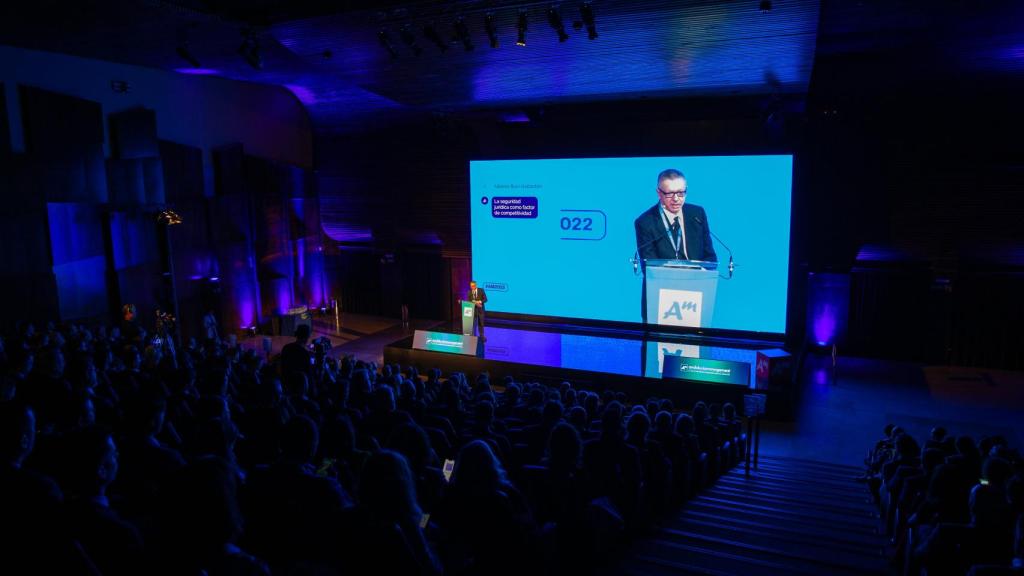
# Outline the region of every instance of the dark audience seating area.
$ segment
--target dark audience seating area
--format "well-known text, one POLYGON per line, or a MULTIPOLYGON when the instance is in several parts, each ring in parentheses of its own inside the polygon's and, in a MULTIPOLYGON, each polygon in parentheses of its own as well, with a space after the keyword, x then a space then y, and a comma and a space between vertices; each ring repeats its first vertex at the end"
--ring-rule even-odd
POLYGON ((1024 458, 1001 437, 951 436, 944 427, 935 427, 923 444, 897 425, 889 425, 866 459, 867 471, 864 477, 877 504, 885 533, 891 537, 895 563, 907 576, 980 575, 1021 574, 1024 568, 1024 458))
POLYGON ((214 340, 175 347, 172 337, 155 338, 139 327, 34 326, 26 323, 2 341, 0 516, 5 528, 0 564, 46 574, 434 574, 614 573, 629 546, 650 535, 689 498, 707 488, 741 459, 746 441, 734 406, 698 404, 684 412, 667 400, 628 398, 625 394, 511 381, 489 382, 487 375, 444 374, 345 358, 338 360, 302 344, 290 344, 273 359, 214 340))

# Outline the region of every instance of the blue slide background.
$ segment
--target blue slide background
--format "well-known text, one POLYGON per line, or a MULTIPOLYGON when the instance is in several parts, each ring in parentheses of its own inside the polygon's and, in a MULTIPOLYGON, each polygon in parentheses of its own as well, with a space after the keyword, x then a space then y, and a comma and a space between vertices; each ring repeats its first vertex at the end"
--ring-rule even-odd
MULTIPOLYGON (((488 289, 488 311, 614 321, 640 322, 641 276, 635 275, 629 261, 635 250, 634 218, 657 202, 656 177, 662 169, 677 168, 686 175, 688 190, 686 201, 705 208, 711 230, 731 246, 737 266, 734 279, 719 281, 712 328, 777 333, 785 331, 788 280, 792 165, 792 155, 477 161, 470 162, 472 249, 473 278, 488 289), (568 234, 561 229, 562 210, 597 210, 607 216, 606 234, 599 240, 562 240, 568 234), (537 218, 493 218, 490 198, 495 197, 537 196, 537 218)), ((729 255, 716 240, 715 247, 723 271, 729 255)), ((590 236, 601 236, 596 229, 590 236)))

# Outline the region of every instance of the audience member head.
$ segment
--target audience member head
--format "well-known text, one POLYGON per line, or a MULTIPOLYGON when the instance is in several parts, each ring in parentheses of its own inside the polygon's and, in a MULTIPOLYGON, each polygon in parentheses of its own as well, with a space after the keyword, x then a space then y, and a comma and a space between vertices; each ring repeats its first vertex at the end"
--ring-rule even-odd
POLYGON ((489 429, 494 419, 494 405, 489 401, 479 401, 474 406, 474 417, 477 427, 484 429, 489 429))
POLYGON ((217 418, 230 419, 230 408, 226 397, 218 395, 207 395, 201 397, 196 401, 194 410, 196 415, 199 420, 207 420, 217 418))
POLYGON ((1006 459, 995 457, 989 457, 985 459, 982 468, 982 479, 990 488, 1001 492, 1005 492, 1006 484, 1013 474, 1013 469, 1011 464, 1006 459))
POLYGON ((459 452, 451 479, 451 486, 459 493, 480 495, 492 493, 503 489, 507 484, 506 473, 489 445, 484 440, 474 440, 465 445, 459 452))
POLYGON ((609 389, 605 389, 607 390, 602 391, 600 398, 601 398, 601 404, 606 406, 615 400, 615 392, 609 389))
POLYGON ((388 414, 395 411, 396 406, 392 388, 386 385, 381 385, 372 392, 370 408, 372 412, 379 414, 388 414))
POLYGON ((922 455, 922 469, 924 470, 926 477, 930 478, 935 469, 945 461, 946 454, 941 450, 933 448, 925 449, 922 455))
POLYGON ((35 354, 31 349, 23 348, 19 348, 9 351, 9 355, 10 373, 17 378, 25 378, 34 370, 35 360, 35 354))
POLYGON ((483 394, 487 394, 492 392, 488 379, 478 379, 474 385, 471 393, 474 398, 479 396, 483 394))
POLYGON ((121 361, 127 371, 137 371, 141 368, 142 362, 141 356, 137 347, 131 344, 128 344, 123 347, 121 351, 121 361))
POLYGON ((976 462, 980 461, 981 457, 978 447, 974 442, 973 438, 965 435, 957 437, 956 444, 957 453, 963 456, 968 460, 976 462))
POLYGON ((116 477, 118 469, 118 453, 113 439, 110 433, 96 425, 76 431, 69 439, 68 451, 69 463, 65 470, 67 477, 62 486, 72 497, 87 498, 105 495, 106 488, 116 477))
POLYGON ((210 455, 226 459, 231 462, 235 461, 234 447, 240 435, 237 427, 230 418, 215 417, 210 419, 200 420, 196 438, 193 446, 195 455, 205 456, 210 455))
POLYGON ((238 477, 232 464, 227 460, 214 456, 203 456, 181 469, 167 486, 164 510, 166 515, 168 536, 176 551, 175 562, 188 565, 190 569, 204 570, 209 562, 216 562, 223 554, 226 546, 238 541, 243 529, 243 518, 238 499, 238 477))
POLYGON ((414 382, 410 379, 403 379, 399 388, 399 397, 404 401, 416 400, 417 392, 414 382))
POLYGON ((61 430, 65 431, 69 431, 94 425, 96 421, 95 407, 91 397, 86 391, 76 391, 69 396, 59 409, 59 420, 58 425, 61 430))
POLYGON ((162 352, 160 348, 152 345, 147 345, 144 350, 143 367, 147 370, 153 371, 159 366, 162 359, 162 352))
POLYGON ((462 397, 456 387, 458 385, 449 381, 443 385, 440 394, 441 404, 451 413, 458 413, 462 411, 462 397))
POLYGON ((93 355, 85 351, 81 351, 74 354, 68 367, 67 372, 68 378, 74 389, 78 390, 89 391, 95 388, 98 383, 98 375, 93 355))
POLYGON ((356 451, 356 434, 351 419, 347 416, 342 415, 327 421, 320 430, 319 450, 324 458, 346 459, 356 451))
POLYGON ((363 368, 353 370, 351 379, 350 396, 350 400, 356 408, 364 407, 372 390, 372 382, 369 371, 363 368))
POLYGON ((715 403, 711 403, 708 407, 708 411, 709 417, 713 420, 717 420, 721 419, 722 413, 722 408, 721 404, 715 403))
POLYGON ((1007 501, 1013 511, 1016 515, 1024 514, 1024 477, 1018 474, 1009 479, 1006 484, 1006 495, 1007 501))
POLYGON ((709 417, 709 411, 706 405, 702 402, 697 402, 694 407, 691 415, 693 420, 695 424, 703 424, 709 417))
POLYGON ((165 419, 167 404, 162 394, 149 390, 144 390, 124 402, 125 408, 123 416, 124 431, 126 435, 135 438, 144 438, 153 437, 160 433, 165 419))
POLYGON ((578 395, 575 389, 570 388, 565 390, 562 396, 562 401, 564 406, 571 407, 576 405, 578 395))
POLYGON ((544 391, 540 388, 535 386, 530 389, 527 402, 529 406, 534 407, 540 407, 544 401, 545 397, 544 391))
POLYGON ((305 346, 310 336, 311 332, 310 326, 303 324, 299 324, 295 329, 294 333, 295 341, 305 346))
POLYGON ((35 439, 35 415, 29 406, 12 402, 2 402, 0 406, 0 465, 7 465, 18 468, 33 450, 35 439))
POLYGON ((673 433, 673 421, 671 413, 663 410, 656 413, 654 420, 654 426, 656 431, 662 433, 673 433))
POLYGON ((902 434, 896 437, 896 449, 898 456, 902 459, 911 459, 918 458, 921 453, 920 446, 914 438, 908 434, 902 434))
POLYGON ((496 398, 493 392, 487 391, 479 394, 474 398, 474 402, 478 403, 483 402, 488 402, 492 404, 492 406, 497 404, 496 398))
POLYGON ((200 379, 197 383, 197 388, 200 395, 207 396, 226 396, 228 391, 228 386, 230 371, 229 365, 227 360, 223 358, 214 358, 208 360, 205 365, 200 379))
POLYGON ((646 413, 642 410, 633 412, 629 417, 627 424, 627 439, 631 444, 642 445, 646 442, 648 432, 650 428, 650 419, 646 413))
POLYGON ((598 395, 594 393, 588 393, 583 405, 589 418, 596 415, 598 412, 600 399, 598 395))
POLYGON ((316 453, 319 438, 317 426, 313 420, 306 416, 299 415, 291 418, 283 428, 281 438, 281 452, 282 460, 293 463, 304 464, 310 463, 316 453))
POLYGON ((514 406, 518 403, 521 393, 521 388, 518 383, 513 383, 506 385, 503 397, 505 405, 514 406))
POLYGON ((429 437, 424 429, 413 423, 406 423, 397 427, 392 434, 387 447, 401 454, 407 459, 409 465, 416 474, 426 468, 437 464, 437 458, 433 450, 429 437))
POLYGON ((734 421, 736 418, 736 410, 735 406, 731 403, 725 403, 722 410, 724 419, 730 421, 734 421))
POLYGON ((410 524, 418 526, 422 513, 417 502, 416 487, 413 474, 407 461, 401 454, 388 450, 381 450, 370 456, 364 466, 358 492, 360 503, 369 513, 375 522, 387 523, 410 524))
POLYGON ((602 426, 601 435, 602 439, 609 440, 619 440, 623 439, 623 432, 622 419, 623 405, 616 401, 613 401, 606 406, 602 415, 601 428, 602 426))
POLYGON ((549 400, 544 406, 542 416, 542 423, 548 427, 552 427, 563 417, 563 408, 560 402, 553 400, 549 400))
POLYGON ((50 345, 45 347, 39 352, 35 368, 43 377, 54 379, 58 379, 63 377, 65 369, 65 363, 63 354, 60 348, 54 345, 50 345))
POLYGON ((576 428, 578 432, 582 434, 588 430, 588 415, 586 410, 583 406, 576 405, 569 410, 567 416, 567 421, 576 428))
POLYGON ((549 437, 548 447, 549 467, 561 469, 575 470, 579 465, 582 453, 582 444, 579 433, 575 427, 563 422, 558 424, 553 428, 549 437))
POLYGON ((685 437, 695 433, 695 423, 692 417, 686 414, 680 414, 677 418, 675 424, 675 432, 685 437))

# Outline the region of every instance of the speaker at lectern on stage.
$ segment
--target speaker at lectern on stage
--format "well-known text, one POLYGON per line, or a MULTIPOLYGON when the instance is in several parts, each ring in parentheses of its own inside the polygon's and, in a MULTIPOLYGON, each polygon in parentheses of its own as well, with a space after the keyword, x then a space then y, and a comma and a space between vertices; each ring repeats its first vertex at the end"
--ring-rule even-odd
POLYGON ((646 316, 648 324, 685 327, 703 328, 712 326, 716 292, 719 276, 716 262, 677 260, 648 259, 645 263, 646 316))
POLYGON ((462 320, 462 334, 471 336, 474 333, 476 308, 473 302, 462 300, 461 302, 462 320))

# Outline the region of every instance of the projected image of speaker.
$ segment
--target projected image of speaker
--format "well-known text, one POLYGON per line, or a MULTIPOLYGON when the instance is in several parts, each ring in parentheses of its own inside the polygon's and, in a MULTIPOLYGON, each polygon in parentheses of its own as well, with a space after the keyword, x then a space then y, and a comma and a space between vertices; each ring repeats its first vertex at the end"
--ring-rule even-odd
POLYGON ((739 331, 774 337, 785 333, 788 287, 793 155, 777 155, 491 160, 470 162, 471 267, 474 278, 489 291, 488 313, 643 324, 674 332, 739 331))

